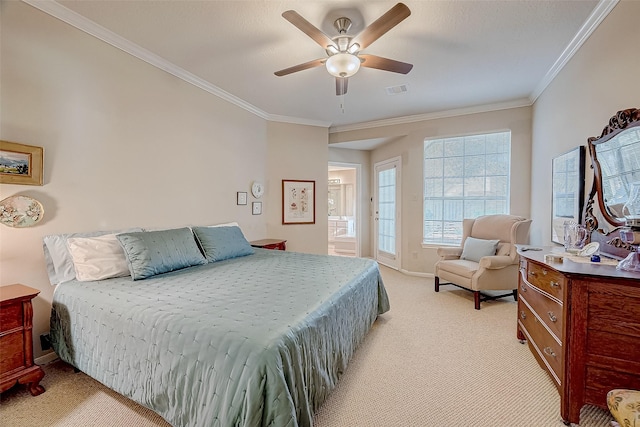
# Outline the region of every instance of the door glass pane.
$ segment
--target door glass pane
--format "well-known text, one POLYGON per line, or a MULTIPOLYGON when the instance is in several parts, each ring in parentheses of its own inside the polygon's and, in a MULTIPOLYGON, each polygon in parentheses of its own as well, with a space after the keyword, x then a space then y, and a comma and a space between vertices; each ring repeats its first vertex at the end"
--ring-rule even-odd
POLYGON ((396 168, 392 168, 378 172, 378 192, 379 196, 378 207, 378 250, 392 254, 396 253, 395 245, 396 239, 395 213, 396 211, 396 168))

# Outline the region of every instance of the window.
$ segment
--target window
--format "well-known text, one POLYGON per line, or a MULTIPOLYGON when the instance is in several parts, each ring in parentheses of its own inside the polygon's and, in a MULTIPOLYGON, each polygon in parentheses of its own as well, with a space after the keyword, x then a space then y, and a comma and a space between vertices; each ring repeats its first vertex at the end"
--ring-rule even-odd
POLYGON ((424 140, 424 169, 423 244, 460 244, 462 237, 462 222, 464 218, 475 218, 482 215, 509 213, 510 153, 510 142, 511 132, 495 133, 447 138, 424 140))

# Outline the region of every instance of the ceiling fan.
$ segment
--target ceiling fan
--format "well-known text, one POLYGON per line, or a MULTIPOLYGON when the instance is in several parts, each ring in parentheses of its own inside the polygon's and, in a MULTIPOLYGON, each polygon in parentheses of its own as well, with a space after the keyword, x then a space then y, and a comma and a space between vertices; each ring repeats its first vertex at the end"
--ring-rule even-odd
POLYGON ((402 3, 398 3, 356 36, 348 35, 347 33, 352 24, 350 19, 346 17, 339 18, 333 23, 339 34, 332 39, 296 12, 292 10, 285 11, 282 16, 299 29, 310 37, 326 51, 328 58, 320 58, 275 72, 275 76, 284 76, 296 72, 320 66, 324 64, 330 74, 336 77, 336 95, 345 95, 348 87, 348 78, 353 75, 359 70, 360 66, 398 73, 407 74, 414 65, 374 55, 359 53, 364 49, 409 16, 411 13, 408 7, 402 3))

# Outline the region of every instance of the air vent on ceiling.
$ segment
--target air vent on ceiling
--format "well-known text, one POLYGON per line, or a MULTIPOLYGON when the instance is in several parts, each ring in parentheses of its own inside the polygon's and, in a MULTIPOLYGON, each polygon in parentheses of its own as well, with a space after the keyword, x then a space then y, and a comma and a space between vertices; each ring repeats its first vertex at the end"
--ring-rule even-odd
POLYGON ((406 93, 408 90, 406 83, 401 85, 391 87, 387 87, 385 90, 388 95, 395 95, 403 93, 406 93))

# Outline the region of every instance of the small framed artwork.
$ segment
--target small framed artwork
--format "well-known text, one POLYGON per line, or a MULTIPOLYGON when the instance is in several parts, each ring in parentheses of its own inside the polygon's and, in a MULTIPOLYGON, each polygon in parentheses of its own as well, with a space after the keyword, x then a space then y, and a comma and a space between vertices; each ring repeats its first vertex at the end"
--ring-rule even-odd
POLYGON ((237 205, 247 205, 247 192, 237 192, 237 205))
POLYGON ((261 215, 262 211, 262 202, 252 202, 252 214, 255 215, 261 215))
POLYGON ((556 157, 552 161, 552 232, 551 241, 557 243, 564 244, 564 225, 565 221, 571 221, 580 224, 582 219, 583 200, 585 179, 585 146, 580 146, 568 152, 556 157))
POLYGON ((34 185, 43 185, 43 148, 29 145, 5 141, 0 141, 0 183, 9 184, 34 185))
POLYGON ((293 180, 282 180, 282 224, 315 224, 315 181, 293 180))

